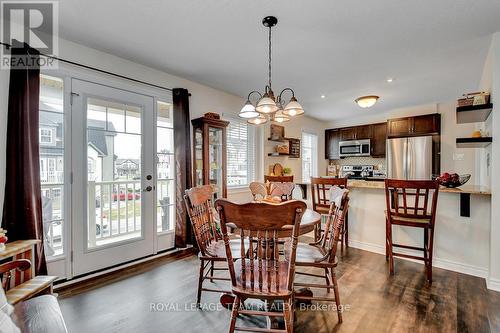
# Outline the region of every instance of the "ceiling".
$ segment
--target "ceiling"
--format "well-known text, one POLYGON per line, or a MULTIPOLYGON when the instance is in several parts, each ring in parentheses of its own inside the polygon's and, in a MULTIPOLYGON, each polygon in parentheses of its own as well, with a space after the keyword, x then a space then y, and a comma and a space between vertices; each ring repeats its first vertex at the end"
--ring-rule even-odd
POLYGON ((467 92, 477 90, 492 33, 500 30, 500 0, 430 0, 412 1, 390 0, 369 1, 365 0, 272 0, 243 1, 239 0, 106 0, 60 0, 60 33, 61 37, 244 97, 253 89, 263 90, 267 77, 267 30, 261 24, 262 17, 269 15, 278 16, 279 24, 273 31, 273 85, 275 92, 290 85, 309 116, 324 120, 334 120, 369 113, 381 113, 396 108, 452 100, 467 92), (375 94, 381 96, 379 103, 371 109, 360 109, 353 101, 357 96, 375 94), (392 83, 385 82, 388 77, 395 78, 392 83))

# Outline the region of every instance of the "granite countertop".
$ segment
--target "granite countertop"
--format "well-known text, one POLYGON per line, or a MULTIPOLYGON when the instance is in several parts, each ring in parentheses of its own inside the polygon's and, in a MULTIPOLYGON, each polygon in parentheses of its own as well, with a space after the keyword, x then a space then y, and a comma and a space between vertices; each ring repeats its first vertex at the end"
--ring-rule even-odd
MULTIPOLYGON (((445 193, 463 193, 479 195, 491 195, 490 189, 484 186, 472 185, 464 185, 457 188, 447 188, 442 186, 440 189, 440 192, 445 193)), ((376 181, 354 180, 348 180, 348 187, 353 188, 381 189, 385 189, 385 183, 382 181, 376 181)))

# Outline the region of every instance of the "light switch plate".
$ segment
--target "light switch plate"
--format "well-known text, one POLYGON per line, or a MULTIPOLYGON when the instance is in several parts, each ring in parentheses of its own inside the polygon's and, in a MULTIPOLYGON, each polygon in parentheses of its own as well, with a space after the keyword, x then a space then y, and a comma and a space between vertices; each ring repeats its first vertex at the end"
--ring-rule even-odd
POLYGON ((464 158, 464 153, 453 153, 453 160, 456 161, 462 161, 464 158))

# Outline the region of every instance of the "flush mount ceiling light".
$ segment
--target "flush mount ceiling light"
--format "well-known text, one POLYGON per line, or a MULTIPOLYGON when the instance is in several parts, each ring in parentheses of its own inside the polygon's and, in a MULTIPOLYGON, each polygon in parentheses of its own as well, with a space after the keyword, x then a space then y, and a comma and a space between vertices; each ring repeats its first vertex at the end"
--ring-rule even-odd
POLYGON ((277 97, 275 97, 272 87, 271 67, 272 63, 272 29, 278 22, 277 18, 273 16, 268 16, 263 19, 262 24, 269 29, 268 69, 268 84, 265 86, 264 95, 257 91, 253 91, 248 94, 247 100, 240 112, 239 116, 246 119, 249 124, 259 125, 265 123, 269 120, 279 122, 279 123, 289 121, 292 117, 304 114, 304 111, 302 107, 298 102, 292 89, 288 88, 283 89, 277 97), (283 103, 283 94, 288 91, 292 95, 288 103, 283 103), (254 93, 260 97, 254 105, 251 101, 251 97, 254 93))
POLYGON ((373 95, 369 95, 367 96, 363 96, 356 99, 355 102, 362 108, 367 108, 372 107, 376 103, 379 98, 379 96, 373 95))

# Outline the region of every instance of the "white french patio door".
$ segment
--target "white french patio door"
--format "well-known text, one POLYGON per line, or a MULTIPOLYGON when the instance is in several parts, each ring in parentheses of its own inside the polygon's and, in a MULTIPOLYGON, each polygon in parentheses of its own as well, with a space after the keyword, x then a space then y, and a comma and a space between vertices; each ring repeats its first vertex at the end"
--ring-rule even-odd
POLYGON ((157 234, 155 217, 156 203, 155 165, 156 161, 155 140, 155 101, 153 97, 73 78, 71 82, 72 100, 72 150, 71 155, 73 171, 72 204, 72 275, 76 276, 154 254, 157 234))

